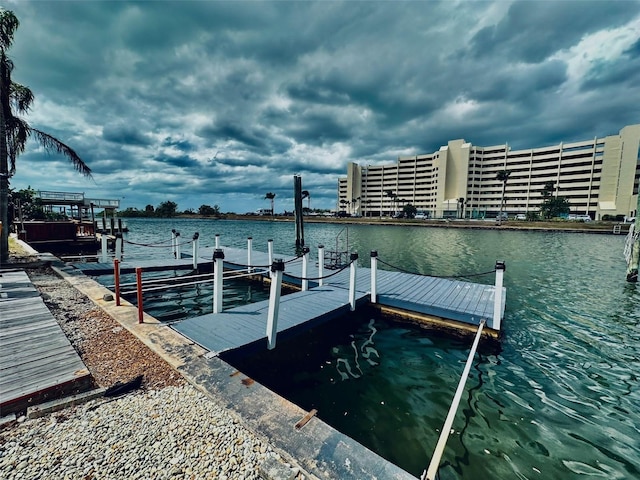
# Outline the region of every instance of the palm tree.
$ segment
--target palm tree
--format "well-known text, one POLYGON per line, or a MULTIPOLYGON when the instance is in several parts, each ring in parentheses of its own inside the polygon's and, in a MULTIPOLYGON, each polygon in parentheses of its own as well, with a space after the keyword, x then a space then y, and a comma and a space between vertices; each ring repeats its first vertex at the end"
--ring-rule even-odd
POLYGON ((392 202, 392 207, 393 205, 393 203, 397 197, 397 195, 391 190, 385 190, 385 196, 389 197, 392 202))
POLYGON ((303 190, 301 193, 301 198, 303 201, 306 197, 308 200, 308 207, 307 207, 310 213, 310 204, 311 196, 309 191, 307 190, 303 190))
POLYGON ((72 163, 75 169, 87 177, 91 177, 91 170, 76 153, 73 149, 47 133, 32 127, 23 119, 14 115, 14 109, 19 114, 24 114, 28 112, 34 100, 34 96, 31 90, 27 87, 12 81, 11 76, 14 66, 13 61, 7 57, 7 50, 12 46, 14 34, 19 25, 19 21, 13 12, 0 8, 0 219, 2 225, 0 237, 0 262, 8 262, 8 202, 9 180, 15 172, 17 157, 24 152, 28 138, 32 136, 48 151, 54 151, 67 157, 72 163))
POLYGON ((502 219, 502 215, 504 207, 505 197, 506 186, 509 176, 511 172, 506 170, 502 170, 496 173, 496 180, 503 182, 501 201, 500 209, 498 217, 498 223, 500 226, 502 219))
POLYGON ((273 217, 274 213, 274 200, 276 196, 276 194, 271 192, 267 192, 264 198, 270 200, 271 210, 271 214, 273 217))

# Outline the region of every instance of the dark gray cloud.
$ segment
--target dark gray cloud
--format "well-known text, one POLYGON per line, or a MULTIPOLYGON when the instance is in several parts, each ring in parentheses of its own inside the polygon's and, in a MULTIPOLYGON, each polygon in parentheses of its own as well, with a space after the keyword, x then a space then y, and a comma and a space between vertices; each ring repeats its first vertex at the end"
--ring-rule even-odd
POLYGON ((218 203, 223 210, 251 211, 264 203, 264 193, 274 191, 280 208, 291 209, 292 175, 300 174, 317 207, 335 207, 337 177, 345 174, 349 160, 365 164, 395 161, 397 156, 433 152, 449 140, 463 138, 481 146, 507 142, 516 149, 613 134, 626 124, 640 122, 640 107, 629 99, 640 98, 640 1, 454 2, 84 2, 66 1, 52 2, 8 0, 21 22, 10 54, 15 63, 14 80, 31 87, 37 99, 27 120, 71 145, 94 170, 93 182, 79 177, 63 159, 43 153, 34 142, 19 160, 12 186, 85 191, 96 197, 125 197, 124 205, 140 207, 172 199, 183 209, 218 203))
POLYGON ((604 0, 598 1, 554 1, 543 2, 528 0, 515 2, 511 5, 506 15, 499 22, 482 28, 472 39, 469 54, 474 57, 488 57, 493 58, 497 55, 502 55, 508 59, 530 63, 539 63, 561 49, 569 48, 579 41, 584 35, 604 29, 621 26, 627 23, 631 17, 638 15, 638 4, 634 2, 620 2, 604 0))

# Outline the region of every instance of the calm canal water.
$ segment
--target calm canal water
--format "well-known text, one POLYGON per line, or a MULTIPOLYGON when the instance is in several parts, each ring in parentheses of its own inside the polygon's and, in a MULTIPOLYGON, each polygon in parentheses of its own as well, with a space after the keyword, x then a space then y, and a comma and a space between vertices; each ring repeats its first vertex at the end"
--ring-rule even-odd
MULTIPOLYGON (((433 275, 458 275, 492 270, 497 258, 506 260, 507 305, 501 349, 477 354, 441 465, 440 479, 520 478, 525 479, 640 478, 640 392, 637 375, 640 370, 640 286, 626 283, 622 236, 580 234, 360 225, 349 227, 350 249, 359 251, 362 265, 368 264, 369 250, 378 250, 381 259, 407 269, 433 275)), ((344 319, 340 324, 317 330, 260 358, 261 368, 250 375, 306 409, 317 408, 319 417, 418 477, 428 464, 466 359, 471 340, 448 339, 364 313, 344 319)), ((202 245, 213 245, 213 234, 221 234, 221 244, 245 248, 247 236, 253 236, 254 249, 266 251, 266 241, 272 237, 277 253, 294 253, 294 224, 273 222, 129 219, 128 241, 147 244, 167 239, 173 227, 187 240, 198 230, 202 245)), ((314 254, 318 242, 333 248, 342 224, 305 224, 306 239, 314 254)), ((189 293, 166 299, 160 310, 174 311, 169 319, 180 319, 179 303, 194 303, 201 295, 189 293)), ((126 244, 126 255, 131 258, 169 255, 169 251, 126 244)), ((269 292, 238 285, 236 303, 263 299, 269 292)), ((474 278, 476 282, 493 284, 490 276, 474 278)), ((200 310, 211 309, 208 298, 200 310)), ((249 371, 256 358, 244 363, 249 371)))

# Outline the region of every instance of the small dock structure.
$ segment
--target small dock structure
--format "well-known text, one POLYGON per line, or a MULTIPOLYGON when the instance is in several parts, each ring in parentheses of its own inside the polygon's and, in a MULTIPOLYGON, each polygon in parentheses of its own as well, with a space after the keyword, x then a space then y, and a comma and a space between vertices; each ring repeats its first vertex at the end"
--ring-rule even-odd
POLYGON ((84 392, 91 387, 90 373, 50 312, 35 288, 24 271, 15 271, 0 271, 0 416, 24 411, 28 406, 74 393, 84 392))
MULTIPOLYGON (((378 258, 377 252, 371 252, 370 268, 357 267, 357 253, 343 269, 327 270, 323 261, 311 267, 308 247, 298 256, 286 256, 274 255, 272 241, 268 245, 268 252, 254 251, 249 237, 246 249, 226 247, 221 248, 216 237, 216 247, 194 248, 192 256, 132 262, 123 261, 117 265, 120 273, 143 271, 191 269, 207 272, 214 285, 214 313, 186 319, 172 325, 175 330, 210 351, 212 355, 253 345, 266 339, 269 346, 275 343, 275 335, 289 335, 298 330, 309 328, 342 315, 359 306, 367 303, 383 312, 415 323, 466 334, 474 333, 482 321, 486 321, 485 336, 496 338, 500 335, 506 300, 506 290, 502 285, 504 262, 496 262, 496 269, 482 274, 495 274, 496 285, 478 284, 456 278, 444 278, 378 268, 380 261, 389 268, 394 267, 378 258), (222 285, 225 279, 239 276, 261 277, 272 284, 271 299, 226 310, 222 309, 222 285), (273 291, 275 256, 282 266, 280 281, 301 291, 280 297, 278 292, 277 306, 273 304, 273 291), (275 331, 270 319, 275 313, 276 321, 275 331)), ((113 265, 107 264, 82 263, 74 265, 85 273, 95 275, 114 273, 113 265)), ((142 306, 144 287, 140 279, 137 303, 142 306)), ((319 245, 318 258, 325 258, 323 247, 319 245)))

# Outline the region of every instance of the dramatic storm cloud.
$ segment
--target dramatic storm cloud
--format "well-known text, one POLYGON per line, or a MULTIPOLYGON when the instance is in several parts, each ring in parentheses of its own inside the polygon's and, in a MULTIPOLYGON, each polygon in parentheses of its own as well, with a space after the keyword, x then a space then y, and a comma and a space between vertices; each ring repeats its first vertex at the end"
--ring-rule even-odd
POLYGON ((276 192, 276 210, 292 209, 293 174, 299 174, 312 198, 312 207, 335 208, 337 180, 350 160, 369 165, 394 161, 397 156, 433 152, 449 140, 463 138, 477 145, 511 144, 514 148, 535 147, 617 133, 622 126, 640 122, 640 1, 453 2, 75 2, 19 0, 4 5, 15 12, 21 23, 10 54, 15 64, 14 80, 31 87, 37 99, 27 121, 72 146, 94 171, 93 181, 79 176, 65 160, 40 150, 34 141, 20 158, 12 187, 85 192, 95 198, 124 198, 123 207, 142 207, 168 200, 176 201, 180 210, 218 203, 223 211, 245 212, 268 206, 264 193, 276 192))

